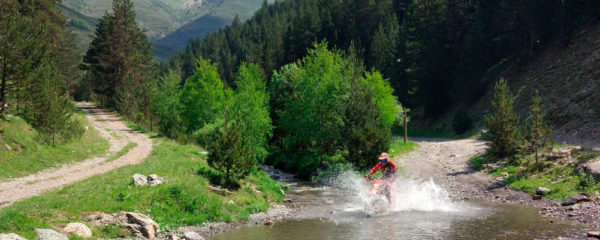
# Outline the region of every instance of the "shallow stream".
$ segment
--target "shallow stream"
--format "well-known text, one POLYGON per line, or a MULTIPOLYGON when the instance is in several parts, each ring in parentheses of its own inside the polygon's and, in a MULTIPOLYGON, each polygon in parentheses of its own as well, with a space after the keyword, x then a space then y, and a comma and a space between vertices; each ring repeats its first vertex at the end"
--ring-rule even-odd
POLYGON ((411 179, 402 179, 395 182, 393 193, 393 199, 390 211, 369 217, 365 213, 369 184, 354 174, 346 174, 335 181, 335 187, 314 187, 309 184, 291 183, 287 195, 300 210, 293 218, 278 222, 271 226, 259 226, 240 229, 211 237, 210 240, 239 239, 288 239, 292 240, 317 239, 347 240, 352 239, 550 239, 560 237, 580 236, 584 231, 583 227, 541 217, 535 209, 527 206, 506 204, 495 204, 483 202, 459 201, 452 201, 445 190, 430 180, 426 181, 411 179))

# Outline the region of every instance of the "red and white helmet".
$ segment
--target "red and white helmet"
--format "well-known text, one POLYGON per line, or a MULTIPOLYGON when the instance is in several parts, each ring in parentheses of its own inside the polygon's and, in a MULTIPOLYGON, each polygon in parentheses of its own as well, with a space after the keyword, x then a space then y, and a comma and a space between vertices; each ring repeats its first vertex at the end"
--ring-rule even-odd
POLYGON ((384 159, 389 160, 389 155, 387 153, 383 152, 379 157, 379 159, 384 159))

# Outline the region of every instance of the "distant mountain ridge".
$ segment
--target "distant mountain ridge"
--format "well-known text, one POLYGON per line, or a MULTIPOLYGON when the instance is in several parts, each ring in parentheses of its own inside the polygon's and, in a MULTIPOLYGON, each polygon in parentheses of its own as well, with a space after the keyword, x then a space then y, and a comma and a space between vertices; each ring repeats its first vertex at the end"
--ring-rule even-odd
MULTIPOLYGON (((138 24, 147 30, 147 36, 155 45, 155 55, 166 57, 185 46, 190 38, 204 37, 208 33, 215 31, 228 24, 237 14, 242 19, 248 19, 260 6, 265 0, 139 0, 134 1, 138 24)), ((94 34, 96 24, 99 18, 112 8, 112 0, 63 0, 59 6, 65 16, 70 28, 76 33, 79 47, 81 51, 85 51, 91 40, 89 36, 94 34)))

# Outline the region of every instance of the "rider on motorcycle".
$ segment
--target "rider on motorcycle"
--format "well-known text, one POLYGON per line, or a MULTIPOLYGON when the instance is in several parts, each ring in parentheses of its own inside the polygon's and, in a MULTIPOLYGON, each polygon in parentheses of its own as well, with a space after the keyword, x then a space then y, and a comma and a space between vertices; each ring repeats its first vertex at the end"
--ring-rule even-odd
POLYGON ((386 197, 391 202, 391 188, 394 181, 396 177, 397 171, 396 164, 391 161, 388 154, 384 152, 379 157, 380 162, 372 168, 369 172, 368 176, 364 177, 367 179, 371 179, 371 176, 377 172, 377 171, 381 171, 383 175, 382 179, 386 197))

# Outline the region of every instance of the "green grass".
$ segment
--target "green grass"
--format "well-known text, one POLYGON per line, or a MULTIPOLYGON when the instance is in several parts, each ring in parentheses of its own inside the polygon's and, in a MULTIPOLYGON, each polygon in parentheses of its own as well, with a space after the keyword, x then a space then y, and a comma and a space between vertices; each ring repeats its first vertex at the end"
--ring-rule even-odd
POLYGON ((137 143, 131 142, 129 142, 125 147, 118 152, 108 158, 106 161, 109 162, 113 161, 119 158, 129 152, 129 150, 137 146, 137 143))
POLYGON ((472 168, 476 170, 480 170, 485 163, 487 163, 484 157, 482 156, 474 156, 469 159, 469 164, 472 168))
POLYGON ((504 180, 504 183, 510 186, 514 189, 526 192, 534 195, 537 187, 545 187, 551 190, 546 196, 555 199, 563 199, 581 192, 586 192, 590 194, 600 190, 600 184, 594 181, 592 178, 581 171, 577 171, 573 165, 565 165, 558 163, 548 161, 535 163, 532 156, 527 156, 520 159, 517 166, 509 165, 505 165, 493 170, 490 172, 494 177, 498 177, 505 172, 510 176, 504 180))
POLYGON ((0 167, 0 180, 4 179, 24 176, 49 168, 84 160, 91 157, 101 155, 105 153, 109 146, 108 141, 101 137, 99 133, 92 127, 83 113, 79 112, 73 116, 81 121, 87 129, 81 139, 62 145, 50 145, 39 141, 37 132, 21 118, 12 116, 4 121, 0 120, 0 167))
POLYGON ((397 156, 401 156, 415 150, 419 145, 417 143, 408 141, 409 142, 405 143, 404 142, 402 138, 398 138, 394 137, 390 145, 390 148, 388 154, 389 154, 391 158, 393 158, 397 156))
MULTIPOLYGON (((121 211, 132 211, 146 214, 156 221, 164 229, 172 229, 179 226, 196 225, 211 221, 235 221, 248 219, 250 214, 267 210, 272 202, 280 202, 283 197, 278 184, 262 172, 255 171, 241 182, 241 189, 228 193, 213 193, 207 187, 208 179, 197 173, 199 169, 208 167, 201 148, 191 145, 181 145, 167 139, 157 138, 155 146, 151 154, 142 164, 120 168, 73 184, 18 203, 0 212, 0 232, 14 232, 29 239, 35 239, 34 228, 47 227, 58 229, 70 222, 79 221, 89 224, 82 217, 81 213, 95 211, 114 213, 121 211), (135 172, 146 175, 156 174, 166 179, 166 183, 155 187, 134 187, 131 178, 135 172), (230 199, 234 203, 229 205, 230 199)), ((124 233, 112 225, 102 227, 93 227, 94 238, 109 238, 126 237, 124 233)))

